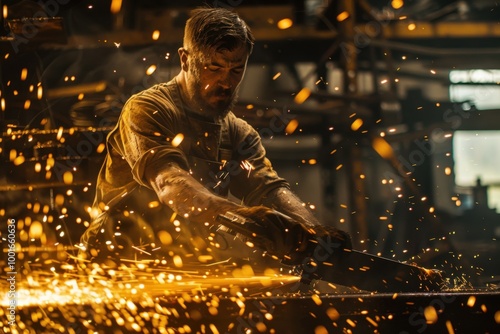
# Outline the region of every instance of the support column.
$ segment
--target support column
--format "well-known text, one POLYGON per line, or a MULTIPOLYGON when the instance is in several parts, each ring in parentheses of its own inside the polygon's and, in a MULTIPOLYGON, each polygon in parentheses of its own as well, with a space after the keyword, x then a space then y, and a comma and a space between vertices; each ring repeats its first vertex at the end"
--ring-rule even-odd
MULTIPOLYGON (((352 137, 347 139, 345 143, 348 143, 346 156, 349 190, 349 210, 351 213, 351 233, 354 243, 368 238, 367 217, 366 192, 364 181, 362 177, 364 164, 363 166, 361 141, 358 139, 360 132, 353 132, 352 137)), ((348 96, 353 96, 358 93, 357 70, 357 56, 359 51, 354 40, 355 35, 356 13, 355 0, 343 0, 338 3, 337 19, 339 22, 339 29, 342 40, 341 45, 342 54, 341 63, 343 67, 344 86, 343 89, 344 94, 348 96)), ((355 111, 356 109, 356 102, 348 102, 347 107, 355 111)), ((356 115, 352 120, 356 120, 356 115)))

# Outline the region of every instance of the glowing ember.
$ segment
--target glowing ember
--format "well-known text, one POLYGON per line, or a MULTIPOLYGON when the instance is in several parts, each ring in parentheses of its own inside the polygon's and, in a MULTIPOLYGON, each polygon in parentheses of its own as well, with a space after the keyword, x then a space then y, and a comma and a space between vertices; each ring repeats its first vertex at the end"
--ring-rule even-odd
POLYGON ((311 90, 308 88, 304 87, 298 92, 294 99, 295 103, 300 104, 304 103, 310 96, 311 94, 311 90))
POLYGON ((160 36, 160 32, 159 30, 155 30, 152 35, 152 39, 154 40, 158 40, 160 36))
POLYGON ((155 72, 157 68, 156 65, 150 65, 146 71, 147 76, 148 75, 152 75, 155 72))
POLYGON ((433 306, 427 306, 424 310, 424 315, 427 322, 427 323, 432 324, 436 323, 438 320, 438 314, 436 310, 433 306))
POLYGON ((297 128, 299 124, 299 123, 296 119, 292 119, 287 125, 285 129, 285 133, 288 135, 290 135, 294 133, 297 128))
POLYGON ((184 135, 181 133, 177 134, 172 140, 172 146, 176 147, 180 145, 184 139, 184 135))

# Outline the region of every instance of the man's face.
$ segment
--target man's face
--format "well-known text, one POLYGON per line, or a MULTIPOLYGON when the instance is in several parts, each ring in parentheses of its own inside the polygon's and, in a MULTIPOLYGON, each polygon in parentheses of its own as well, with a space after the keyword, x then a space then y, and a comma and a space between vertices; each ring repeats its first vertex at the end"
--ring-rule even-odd
POLYGON ((208 53, 190 55, 189 67, 187 72, 186 79, 187 94, 190 101, 187 103, 197 111, 205 115, 216 116, 225 116, 231 109, 237 100, 239 87, 245 72, 248 56, 247 48, 243 45, 232 50, 223 49, 215 51, 211 49, 208 53))

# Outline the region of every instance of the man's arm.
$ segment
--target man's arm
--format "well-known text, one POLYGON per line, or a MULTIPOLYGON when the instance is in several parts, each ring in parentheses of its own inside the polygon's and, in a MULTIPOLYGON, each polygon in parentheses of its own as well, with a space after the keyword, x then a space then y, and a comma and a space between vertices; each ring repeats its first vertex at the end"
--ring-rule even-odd
POLYGON ((302 252, 306 241, 313 235, 304 225, 267 207, 260 205, 248 207, 237 204, 231 201, 213 194, 192 177, 186 170, 172 162, 166 164, 160 171, 156 171, 152 168, 146 173, 147 177, 161 202, 169 207, 176 213, 193 222, 200 224, 214 224, 218 215, 231 212, 250 219, 263 226, 261 235, 255 237, 262 237, 272 242, 262 246, 272 254, 282 259, 289 258, 292 253, 302 252))
POLYGON ((289 216, 307 227, 320 225, 320 223, 310 210, 307 208, 305 203, 295 194, 290 189, 283 187, 271 191, 263 200, 262 205, 272 208, 289 216))
POLYGON ((168 162, 161 169, 157 170, 153 168, 146 169, 146 176, 149 181, 151 186, 157 194, 159 199, 163 204, 168 206, 176 213, 194 222, 202 224, 206 222, 213 223, 218 214, 230 211, 237 211, 243 207, 222 197, 213 194, 200 183, 192 177, 190 173, 180 167, 174 162, 168 162))

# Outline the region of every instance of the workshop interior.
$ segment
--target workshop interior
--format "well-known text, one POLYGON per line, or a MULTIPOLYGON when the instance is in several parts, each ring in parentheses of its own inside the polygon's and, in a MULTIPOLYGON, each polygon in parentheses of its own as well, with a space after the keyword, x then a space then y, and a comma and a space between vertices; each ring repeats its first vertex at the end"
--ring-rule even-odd
MULTIPOLYGON (((495 333, 500 331, 500 152, 500 2, 492 0, 268 0, 159 1, 148 0, 1 0, 0 37, 0 232, 2 248, 0 329, 7 333, 495 333), (277 263, 261 270, 232 258, 221 264, 199 259, 199 266, 188 265, 188 259, 175 256, 172 263, 139 262, 125 268, 79 268, 76 260, 81 235, 89 225, 96 179, 106 153, 106 136, 114 127, 128 97, 156 84, 169 81, 180 71, 178 49, 182 44, 184 26, 191 10, 199 6, 222 7, 236 11, 252 30, 256 40, 233 112, 258 130, 273 166, 324 225, 346 230, 352 237, 353 252, 342 265, 319 264, 312 281, 304 279, 304 273, 277 263), (441 276, 438 289, 414 288, 411 282, 428 272, 441 276), (365 290, 368 281, 379 277, 386 285, 365 290), (411 268, 408 278, 400 279, 394 272, 411 268)), ((149 200, 143 207, 153 209, 160 203, 149 200)), ((174 234, 163 236, 171 243, 174 234)))

